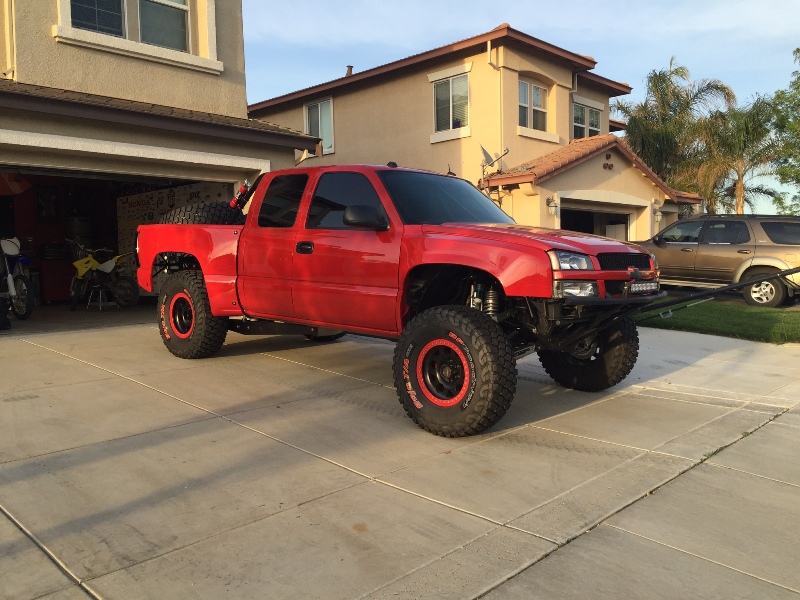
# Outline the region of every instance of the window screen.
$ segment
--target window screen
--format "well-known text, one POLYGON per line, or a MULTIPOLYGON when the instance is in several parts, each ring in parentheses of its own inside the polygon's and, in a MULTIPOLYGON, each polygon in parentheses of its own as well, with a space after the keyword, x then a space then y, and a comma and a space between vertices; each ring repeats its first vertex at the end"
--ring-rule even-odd
POLYGON ((337 229, 348 227, 343 223, 344 210, 350 205, 367 205, 376 207, 381 215, 386 216, 382 204, 374 188, 368 179, 363 174, 342 172, 344 173, 326 173, 321 177, 314 194, 306 225, 307 228, 337 229))
POLYGON ((188 30, 187 23, 188 17, 187 0, 162 0, 158 2, 151 0, 140 0, 139 6, 141 35, 141 41, 149 44, 182 51, 188 51, 188 30))
POLYGON ((308 179, 306 174, 276 176, 270 183, 259 211, 258 222, 259 227, 292 227, 295 222, 300 204, 308 179))
POLYGON ((123 11, 122 0, 71 0, 71 21, 73 27, 120 37, 124 37, 123 20, 123 11))

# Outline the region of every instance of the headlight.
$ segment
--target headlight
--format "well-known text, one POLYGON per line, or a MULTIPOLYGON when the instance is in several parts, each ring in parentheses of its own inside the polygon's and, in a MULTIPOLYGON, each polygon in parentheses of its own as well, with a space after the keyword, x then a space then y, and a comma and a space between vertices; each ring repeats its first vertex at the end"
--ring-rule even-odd
POLYGON ((553 250, 548 252, 553 270, 594 270, 590 257, 587 255, 565 251, 553 250))
POLYGON ((553 298, 579 297, 596 297, 598 293, 597 283, 592 281, 574 281, 558 280, 554 282, 553 291, 553 298))

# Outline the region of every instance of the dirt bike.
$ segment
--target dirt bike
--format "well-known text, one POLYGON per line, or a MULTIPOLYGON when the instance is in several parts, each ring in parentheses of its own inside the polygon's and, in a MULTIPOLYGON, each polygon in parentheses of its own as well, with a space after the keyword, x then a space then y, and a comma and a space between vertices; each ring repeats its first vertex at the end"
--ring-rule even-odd
POLYGON ((121 308, 126 308, 137 303, 139 296, 139 285, 132 277, 117 274, 116 269, 118 263, 133 255, 133 252, 118 255, 114 255, 112 250, 104 248, 94 250, 85 247, 77 241, 66 239, 77 247, 80 258, 73 262, 77 272, 73 277, 70 286, 71 308, 73 312, 89 290, 87 305, 91 302, 93 292, 98 291, 98 300, 102 309, 102 296, 103 292, 109 292, 115 303, 121 308), (95 254, 103 261, 98 260, 95 254))
POLYGON ((7 295, 9 299, 12 312, 19 320, 26 320, 32 313, 35 304, 32 281, 23 273, 23 265, 27 263, 27 259, 20 253, 20 241, 17 237, 13 238, 0 240, 0 254, 2 254, 2 267, 4 272, 0 286, 0 294, 7 295))

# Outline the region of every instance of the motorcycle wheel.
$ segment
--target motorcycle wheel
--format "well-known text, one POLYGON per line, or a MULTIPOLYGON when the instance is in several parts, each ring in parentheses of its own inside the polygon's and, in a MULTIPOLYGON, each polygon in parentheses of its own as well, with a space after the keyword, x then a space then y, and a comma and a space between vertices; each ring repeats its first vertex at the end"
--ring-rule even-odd
POLYGON ((70 310, 75 312, 77 306, 84 294, 88 282, 86 280, 77 278, 77 276, 73 276, 70 286, 70 293, 71 303, 70 310))
POLYGON ((17 319, 22 320, 28 319, 32 313, 35 303, 33 293, 33 288, 31 280, 26 275, 16 275, 13 279, 16 292, 16 296, 11 299, 11 309, 17 319))
POLYGON ((139 298, 139 287, 137 282, 132 278, 128 276, 119 276, 116 281, 112 284, 111 289, 115 301, 120 308, 126 308, 137 303, 139 298))

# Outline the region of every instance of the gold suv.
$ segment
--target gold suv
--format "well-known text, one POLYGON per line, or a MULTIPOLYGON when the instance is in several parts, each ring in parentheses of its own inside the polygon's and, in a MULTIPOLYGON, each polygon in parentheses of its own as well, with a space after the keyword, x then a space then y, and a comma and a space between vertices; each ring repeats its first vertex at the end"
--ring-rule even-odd
MULTIPOLYGON (((681 220, 664 229, 651 239, 641 244, 657 258, 661 272, 661 283, 697 287, 716 287, 747 280, 754 277, 800 266, 800 217, 753 215, 705 215, 681 220)), ((748 304, 771 307, 778 306, 800 291, 800 274, 759 283, 743 288, 744 299, 748 304)))

